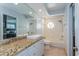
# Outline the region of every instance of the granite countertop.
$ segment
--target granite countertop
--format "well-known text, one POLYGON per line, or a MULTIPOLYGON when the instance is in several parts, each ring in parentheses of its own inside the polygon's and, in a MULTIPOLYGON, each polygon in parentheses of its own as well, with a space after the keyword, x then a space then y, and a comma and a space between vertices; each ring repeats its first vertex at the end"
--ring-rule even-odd
POLYGON ((32 45, 38 41, 40 40, 36 40, 26 39, 19 39, 21 40, 12 41, 14 42, 11 41, 5 44, 1 44, 0 47, 0 56, 13 56, 20 52, 26 48, 30 47, 32 45))

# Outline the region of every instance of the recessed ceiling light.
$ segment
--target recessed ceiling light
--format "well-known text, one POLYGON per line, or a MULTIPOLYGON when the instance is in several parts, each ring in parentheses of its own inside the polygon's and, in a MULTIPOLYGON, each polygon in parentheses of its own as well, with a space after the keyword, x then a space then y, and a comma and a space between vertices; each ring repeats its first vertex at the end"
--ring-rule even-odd
POLYGON ((29 14, 32 14, 32 12, 29 12, 29 14))
POLYGON ((42 9, 39 9, 39 12, 42 12, 42 9))
POLYGON ((57 5, 54 3, 48 3, 47 6, 49 8, 55 7, 57 5))
POLYGON ((18 3, 13 3, 16 5, 18 5, 18 3))

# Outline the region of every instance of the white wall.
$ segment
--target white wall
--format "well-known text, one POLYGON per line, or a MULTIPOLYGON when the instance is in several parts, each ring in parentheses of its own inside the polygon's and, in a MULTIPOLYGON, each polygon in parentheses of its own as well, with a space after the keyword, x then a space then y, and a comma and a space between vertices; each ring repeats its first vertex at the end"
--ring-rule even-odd
POLYGON ((2 24, 3 26, 2 20, 1 9, 0 7, 0 40, 4 39, 3 38, 3 33, 2 30, 3 32, 2 24))
POLYGON ((65 47, 66 43, 65 44, 65 39, 64 35, 65 37, 64 32, 64 22, 65 18, 64 20, 64 15, 57 15, 53 16, 50 16, 44 19, 44 25, 43 23, 44 28, 43 32, 44 30, 43 35, 46 39, 45 40, 46 42, 50 42, 54 45, 55 44, 60 46, 61 47, 65 47), (49 29, 47 26, 48 22, 53 22, 54 24, 54 28, 53 29, 49 29), (62 22, 59 22, 60 19, 62 22))
POLYGON ((0 38, 2 41, 3 37, 3 14, 5 14, 16 18, 17 22, 17 36, 25 34, 27 34, 27 28, 28 30, 27 26, 28 22, 27 24, 28 20, 29 19, 27 19, 21 14, 16 11, 6 8, 0 6, 0 38))

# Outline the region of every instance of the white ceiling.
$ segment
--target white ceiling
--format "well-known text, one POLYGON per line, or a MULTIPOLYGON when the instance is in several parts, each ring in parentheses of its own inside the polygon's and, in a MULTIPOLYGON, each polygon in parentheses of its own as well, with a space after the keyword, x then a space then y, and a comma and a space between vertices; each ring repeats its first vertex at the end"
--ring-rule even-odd
POLYGON ((38 14, 38 15, 43 16, 48 16, 56 14, 61 14, 62 13, 63 14, 65 10, 65 8, 67 5, 67 3, 29 3, 28 5, 32 7, 38 14), (37 11, 40 9, 43 11, 41 12, 37 11))
POLYGON ((0 6, 5 8, 13 10, 22 14, 26 16, 35 16, 35 11, 25 3, 20 3, 16 5, 17 4, 11 3, 4 3, 0 4, 0 6), (29 13, 32 12, 32 14, 29 13))
POLYGON ((65 8, 67 5, 67 3, 48 3, 50 4, 45 4, 45 7, 49 15, 57 14, 64 13, 65 9, 65 8))
POLYGON ((29 15, 34 16, 36 15, 40 17, 48 16, 56 14, 64 13, 66 5, 68 4, 66 3, 20 3, 17 5, 16 5, 13 3, 2 3, 4 4, 0 4, 0 6, 6 7, 13 10, 25 15, 29 15), (28 14, 31 13, 32 12, 32 14, 28 14))
POLYGON ((42 17, 40 16, 44 17, 42 16, 47 16, 48 14, 46 9, 45 8, 44 4, 42 3, 28 3, 29 6, 35 10, 38 15, 38 16, 42 17), (42 10, 43 11, 39 12, 40 8, 42 10))

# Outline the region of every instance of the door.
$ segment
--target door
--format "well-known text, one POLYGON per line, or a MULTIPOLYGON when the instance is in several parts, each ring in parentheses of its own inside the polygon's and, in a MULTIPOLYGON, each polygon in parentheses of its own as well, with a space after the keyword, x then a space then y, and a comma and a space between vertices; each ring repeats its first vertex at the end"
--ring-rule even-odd
POLYGON ((76 45, 75 50, 75 55, 78 56, 79 56, 79 4, 76 3, 75 6, 75 47, 76 45))
POLYGON ((70 9, 71 13, 71 22, 72 20, 71 24, 72 28, 71 27, 72 31, 72 55, 75 56, 75 4, 71 3, 70 7, 71 11, 70 9))
POLYGON ((75 48, 75 17, 74 13, 75 9, 75 4, 72 3, 68 5, 67 10, 67 55, 72 56, 76 55, 75 54, 75 49, 72 48, 75 48))
POLYGON ((75 48, 74 50, 75 46, 75 4, 72 4, 72 30, 73 38, 72 36, 73 40, 73 56, 75 56, 75 48))

